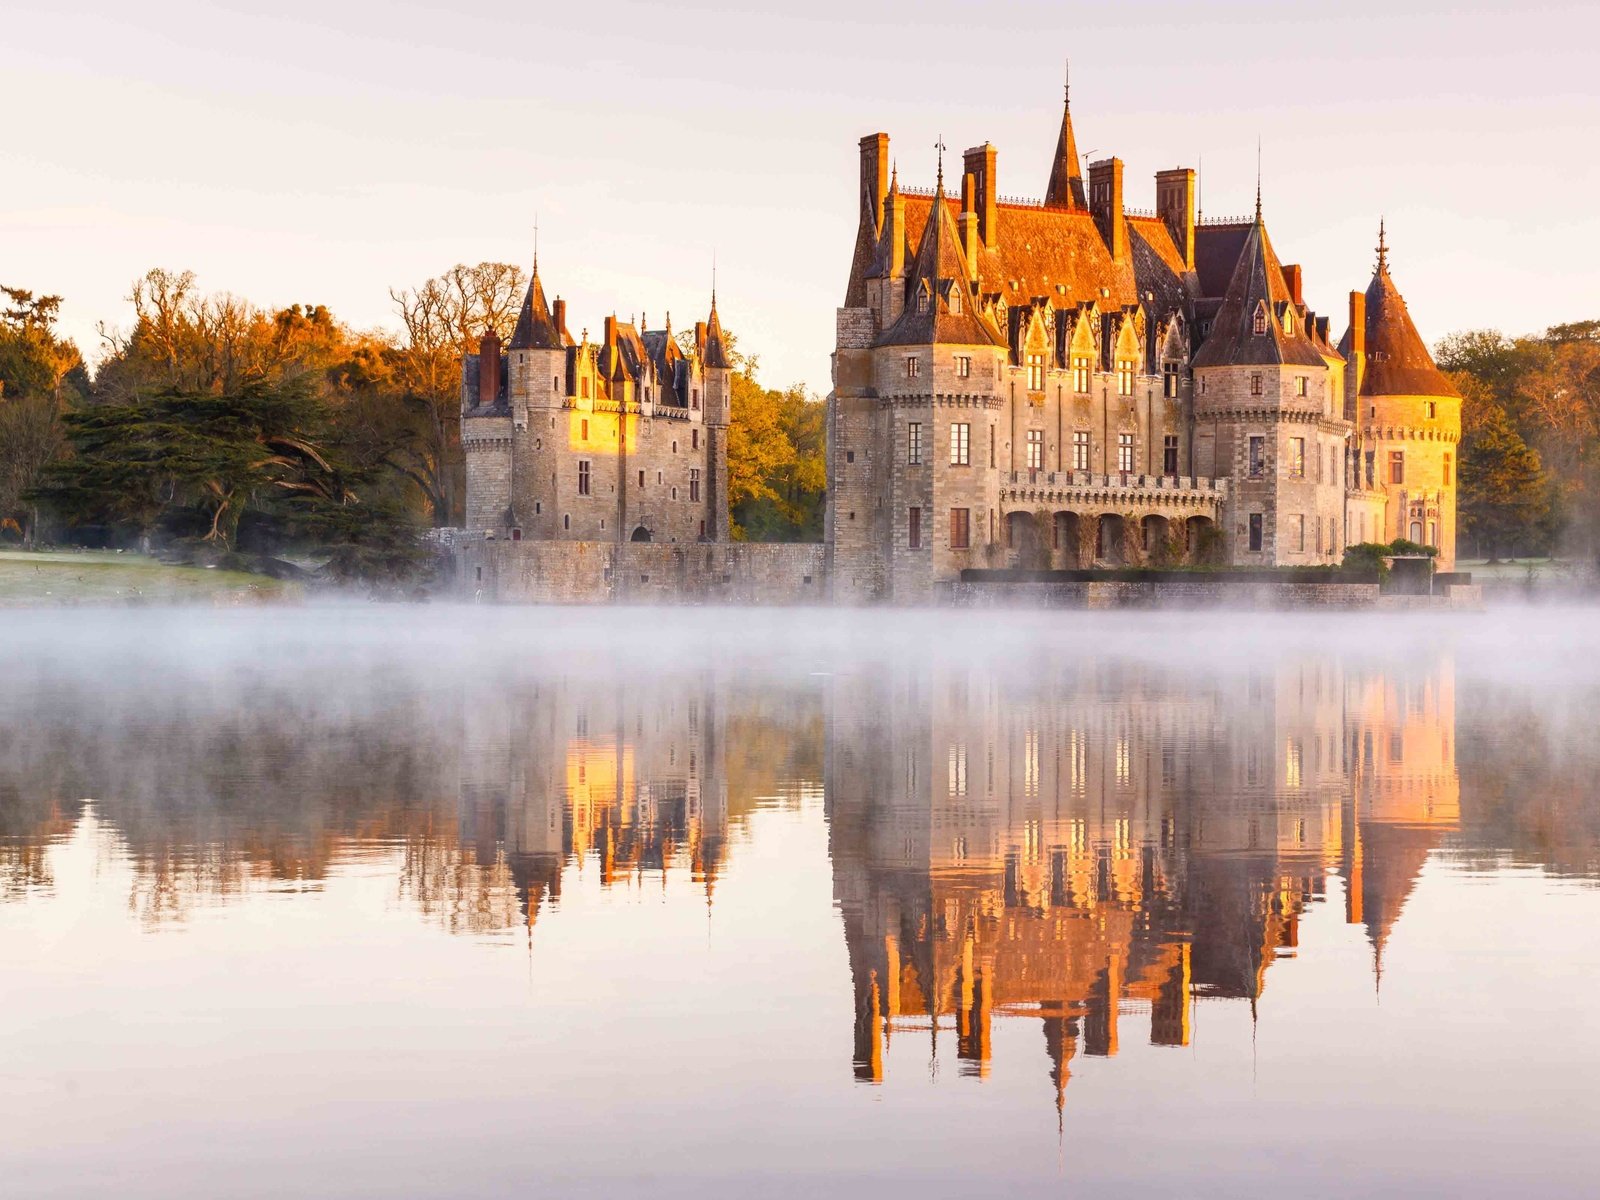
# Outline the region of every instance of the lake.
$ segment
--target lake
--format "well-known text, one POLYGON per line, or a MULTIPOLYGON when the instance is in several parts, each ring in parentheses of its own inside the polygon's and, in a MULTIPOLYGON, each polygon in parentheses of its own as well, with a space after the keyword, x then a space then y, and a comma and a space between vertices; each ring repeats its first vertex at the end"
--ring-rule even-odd
POLYGON ((1600 983, 1600 612, 1506 609, 1478 614, 850 612, 351 607, 10 611, 0 669, 0 1172, 6 1196, 912 1196, 1593 1195, 1600 1166, 1600 1026, 1592 990, 1600 983))

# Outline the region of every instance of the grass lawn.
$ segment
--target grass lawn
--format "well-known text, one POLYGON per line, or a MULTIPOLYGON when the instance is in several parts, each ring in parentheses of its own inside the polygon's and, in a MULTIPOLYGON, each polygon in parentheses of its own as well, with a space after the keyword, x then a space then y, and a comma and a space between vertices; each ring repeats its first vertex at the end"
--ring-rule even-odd
POLYGON ((1592 564, 1574 559, 1522 558, 1490 564, 1482 560, 1459 560, 1455 569, 1472 573, 1475 582, 1500 581, 1546 583, 1578 582, 1586 578, 1593 569, 1592 564))
POLYGON ((299 585, 252 574, 194 567, 166 565, 155 559, 131 553, 58 551, 54 552, 0 551, 0 607, 85 603, 218 603, 295 600, 303 594, 299 585))

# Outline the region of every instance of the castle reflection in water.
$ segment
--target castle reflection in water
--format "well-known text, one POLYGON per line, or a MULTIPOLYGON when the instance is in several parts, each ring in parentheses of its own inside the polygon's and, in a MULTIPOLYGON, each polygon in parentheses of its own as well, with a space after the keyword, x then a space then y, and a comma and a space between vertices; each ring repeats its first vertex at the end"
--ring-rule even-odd
MULTIPOLYGON (((1464 853, 1454 670, 1448 658, 1407 668, 1365 668, 1314 656, 1209 676, 1130 661, 1014 672, 962 665, 894 666, 782 681, 709 670, 630 679, 546 678, 431 695, 271 696, 248 718, 219 724, 185 700, 154 725, 68 694, 8 716, 0 805, 5 898, 51 887, 48 851, 89 822, 110 830, 135 870, 131 906, 154 924, 278 881, 312 891, 350 860, 397 861, 400 901, 455 931, 485 933, 560 919, 562 886, 591 871, 605 888, 688 872, 710 905, 760 806, 824 804, 834 894, 848 950, 855 1014, 851 1056, 860 1080, 882 1080, 890 1039, 953 1032, 963 1071, 987 1074, 995 1020, 1038 1021, 1058 1104, 1076 1055, 1115 1055, 1121 1037, 1187 1045, 1197 997, 1260 1001, 1273 960, 1294 953, 1307 906, 1340 894, 1346 921, 1365 927, 1375 970, 1427 857, 1453 838, 1464 853)), ((1499 851, 1530 840, 1501 828, 1483 842, 1499 851)), ((1488 800, 1485 822, 1505 818, 1488 800)))

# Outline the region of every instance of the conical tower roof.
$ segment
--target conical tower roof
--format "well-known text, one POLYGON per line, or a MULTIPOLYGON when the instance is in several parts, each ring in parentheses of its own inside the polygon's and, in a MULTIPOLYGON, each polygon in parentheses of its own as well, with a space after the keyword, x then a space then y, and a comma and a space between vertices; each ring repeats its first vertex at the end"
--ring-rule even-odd
POLYGON ((1436 365, 1410 317, 1405 303, 1389 274, 1384 234, 1381 224, 1377 266, 1366 293, 1365 366, 1360 388, 1361 396, 1430 396, 1455 397, 1460 394, 1436 365))
POLYGON ((1070 85, 1064 104, 1061 127, 1045 198, 1045 207, 1087 210, 1087 200, 1070 112, 1070 85))
POLYGON ((703 366, 711 368, 727 368, 731 366, 718 314, 715 294, 713 290, 710 314, 708 319, 703 361, 703 366))
POLYGON ((1304 365, 1310 367, 1326 367, 1326 363, 1307 334, 1258 210, 1257 218, 1246 237, 1221 307, 1213 320, 1212 329, 1194 359, 1193 367, 1304 365), (1267 316, 1262 333, 1256 333, 1256 313, 1265 308, 1267 316), (1295 312, 1291 328, 1285 328, 1289 311, 1295 312))
POLYGON ((564 345, 564 340, 551 315, 535 263, 532 275, 508 348, 513 349, 561 349, 564 345))
POLYGON ((968 265, 958 237, 944 190, 941 170, 938 187, 907 282, 909 289, 904 310, 897 321, 879 337, 878 345, 922 345, 936 343, 1003 346, 1006 342, 997 329, 978 312, 970 295, 968 265))

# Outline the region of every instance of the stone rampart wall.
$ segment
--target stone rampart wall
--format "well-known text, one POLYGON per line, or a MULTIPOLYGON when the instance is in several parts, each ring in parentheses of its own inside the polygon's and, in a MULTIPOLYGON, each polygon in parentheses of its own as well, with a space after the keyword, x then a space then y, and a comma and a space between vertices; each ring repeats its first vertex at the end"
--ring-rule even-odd
POLYGON ((605 603, 783 605, 821 604, 827 601, 823 544, 704 543, 684 545, 582 541, 514 541, 476 538, 457 548, 458 579, 463 595, 493 602, 551 604, 601 604, 605 603))

